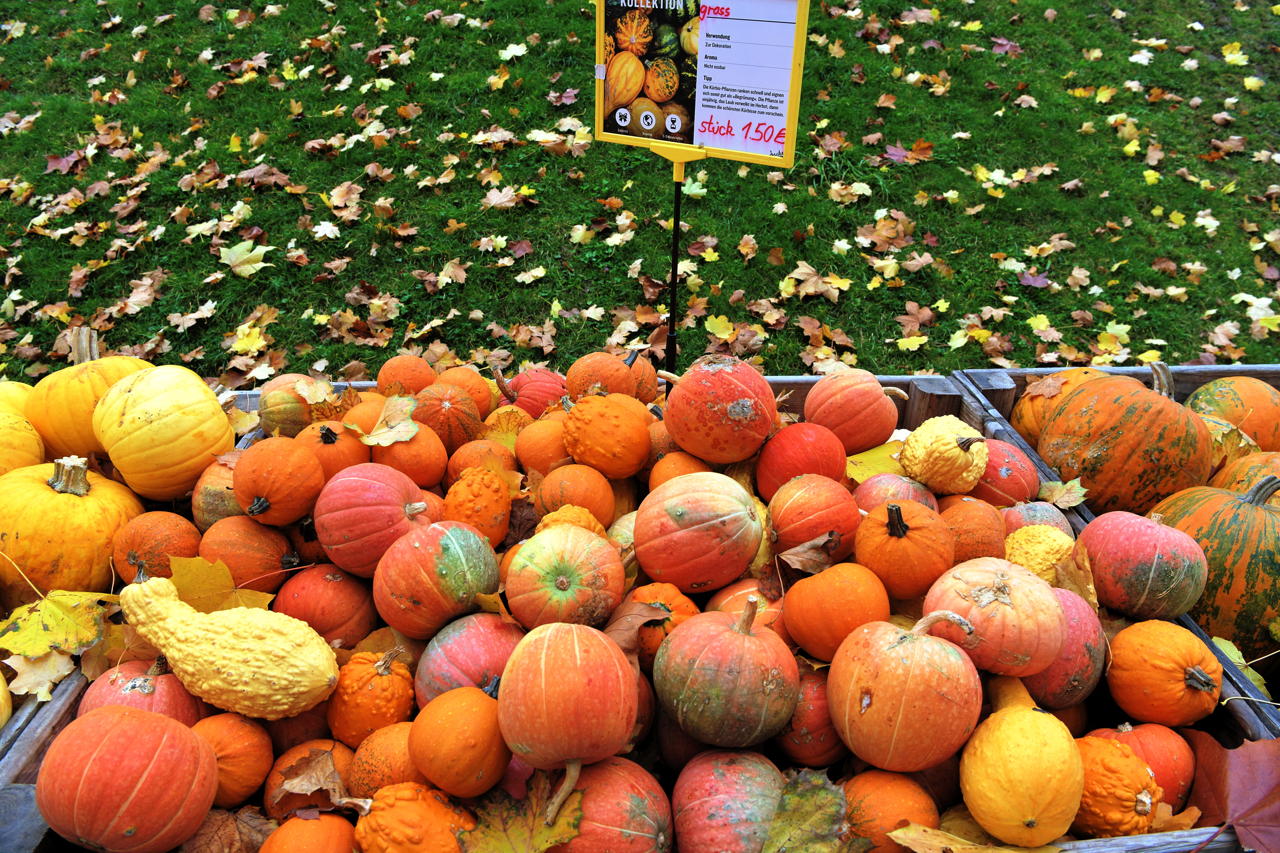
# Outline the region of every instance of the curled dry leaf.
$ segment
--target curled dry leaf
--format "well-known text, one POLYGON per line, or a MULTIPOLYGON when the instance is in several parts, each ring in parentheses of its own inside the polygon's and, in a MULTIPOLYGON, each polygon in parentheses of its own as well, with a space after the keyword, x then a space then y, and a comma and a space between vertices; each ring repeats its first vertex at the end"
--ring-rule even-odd
POLYGON ((370 799, 349 797, 329 750, 311 749, 307 755, 285 768, 282 773, 283 779, 281 786, 274 794, 275 803, 288 792, 307 795, 317 791, 325 791, 335 806, 355 809, 361 815, 367 814, 372 803, 370 799))
POLYGON ((603 632, 617 643, 637 671, 639 671, 638 654, 638 633, 641 627, 647 624, 664 620, 670 616, 670 611, 663 607, 643 602, 628 600, 618 605, 603 632))

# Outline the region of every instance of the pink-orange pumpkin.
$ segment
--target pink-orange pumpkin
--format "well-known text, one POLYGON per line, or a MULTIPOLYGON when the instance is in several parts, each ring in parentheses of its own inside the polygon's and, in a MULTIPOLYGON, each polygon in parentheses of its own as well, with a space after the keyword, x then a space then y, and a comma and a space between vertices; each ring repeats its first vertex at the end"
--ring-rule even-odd
POLYGON ((839 439, 829 428, 813 423, 796 423, 784 427, 766 441, 757 459, 755 470, 757 492, 765 502, 771 501, 778 489, 794 477, 804 474, 821 475, 837 482, 843 480, 846 466, 846 455, 839 439))
POLYGON ((775 426, 777 410, 772 390, 761 373, 748 363, 732 356, 706 355, 695 360, 669 393, 664 419, 671 436, 682 449, 712 464, 725 464, 745 460, 757 452, 775 426))
POLYGON ((871 476, 856 487, 853 493, 860 509, 867 512, 887 502, 901 500, 913 500, 935 511, 939 511, 939 502, 926 486, 903 475, 888 473, 882 473, 871 476))
POLYGON ((418 486, 406 475, 387 466, 376 463, 363 463, 345 469, 327 482, 317 498, 313 514, 317 536, 326 553, 336 566, 361 577, 372 577, 379 559, 391 544, 414 527, 430 521, 417 521, 427 508, 418 486))
POLYGON ((1100 604, 1137 620, 1157 618, 1173 619, 1189 611, 1201 597, 1206 585, 1208 566, 1203 547, 1187 533, 1151 519, 1123 511, 1114 511, 1095 517, 1082 531, 1072 552, 1076 564, 1091 571, 1100 604))
POLYGON ((418 662, 415 674, 415 693, 419 707, 425 706, 431 699, 451 689, 466 686, 485 687, 500 676, 511 653, 525 633, 522 628, 496 613, 480 612, 463 616, 447 624, 432 637, 418 662))
POLYGON ((827 696, 828 669, 807 669, 800 674, 798 703, 791 720, 775 739, 776 745, 792 762, 810 767, 828 767, 848 755, 848 749, 840 738, 831 719, 827 696))
POLYGON ((1038 493, 1040 485, 1038 472, 1029 457, 1013 444, 995 439, 987 439, 985 443, 988 450, 988 460, 987 465, 977 484, 969 493, 973 497, 986 501, 997 507, 1005 507, 1034 500, 1038 493))
POLYGON ((1107 643, 1102 624, 1095 609, 1079 595, 1066 589, 1054 588, 1053 593, 1061 605, 1066 616, 1066 632, 1058 656, 1044 669, 1021 680, 1038 707, 1054 710, 1076 705, 1088 698, 1102 678, 1106 662, 1107 643))
POLYGON ((89 685, 79 704, 76 716, 81 717, 98 708, 110 705, 135 707, 167 716, 187 726, 193 726, 203 715, 203 703, 188 692, 176 675, 169 671, 166 660, 162 657, 154 660, 134 660, 124 662, 105 671, 89 685))
POLYGON ((576 837, 568 843, 551 847, 549 853, 662 853, 671 849, 673 834, 670 802, 658 780, 640 765, 626 758, 613 756, 584 768, 575 787, 582 792, 581 816, 576 837))
MULTIPOLYGON (((850 369, 829 374, 821 378, 810 390, 804 401, 804 421, 825 426, 832 430, 841 441, 848 456, 887 443, 898 422, 898 410, 893 400, 874 374, 860 369, 850 369)), ((904 396, 900 390, 892 396, 904 396)))
POLYGON ((821 539, 820 548, 828 565, 843 561, 853 553, 856 531, 863 517, 853 495, 836 481, 820 474, 802 474, 786 482, 774 494, 769 503, 769 516, 776 539, 773 547, 776 554, 821 539))
POLYGON ((770 760, 756 752, 717 750, 708 750, 693 757, 682 769, 672 791, 672 805, 678 849, 684 851, 715 851, 719 853, 757 853, 764 847, 785 783, 783 775, 770 760))
POLYGON ((367 583, 331 564, 322 563, 305 568, 291 576, 278 591, 271 604, 272 609, 306 622, 331 645, 337 648, 352 648, 378 625, 378 615, 373 603, 372 593, 367 583))
POLYGON ((572 622, 601 627, 621 601, 625 579, 625 570, 618 550, 605 538, 575 525, 561 524, 542 530, 523 542, 508 568, 506 576, 506 597, 511 614, 527 629, 551 622, 572 622))

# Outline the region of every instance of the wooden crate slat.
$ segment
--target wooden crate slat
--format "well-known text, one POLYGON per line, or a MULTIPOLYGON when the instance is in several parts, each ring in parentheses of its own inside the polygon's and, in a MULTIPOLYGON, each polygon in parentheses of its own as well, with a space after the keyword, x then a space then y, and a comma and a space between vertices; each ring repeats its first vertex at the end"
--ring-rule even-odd
POLYGON ((1054 845, 1062 850, 1077 853, 1189 853, 1194 850, 1200 853, 1229 853, 1241 850, 1236 834, 1230 827, 1224 828, 1210 827, 1121 838, 1096 839, 1067 842, 1054 845))
POLYGON ((31 784, 0 785, 0 849, 6 853, 29 853, 38 849, 48 830, 48 826, 35 806, 35 786, 31 784))
POLYGON ((50 742, 75 715, 80 698, 88 683, 84 675, 77 669, 61 681, 54 689, 50 701, 41 704, 34 717, 23 730, 20 737, 0 760, 0 787, 15 782, 23 783, 34 782, 42 758, 50 742))

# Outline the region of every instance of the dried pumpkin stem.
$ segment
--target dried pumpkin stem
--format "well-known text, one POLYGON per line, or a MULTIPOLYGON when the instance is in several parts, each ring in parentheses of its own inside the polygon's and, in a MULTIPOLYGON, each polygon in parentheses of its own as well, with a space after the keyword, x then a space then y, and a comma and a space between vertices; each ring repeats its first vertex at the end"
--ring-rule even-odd
POLYGON ((882 389, 886 397, 899 399, 904 401, 909 400, 909 394, 904 390, 894 387, 886 387, 882 389))
POLYGON ((548 803, 545 816, 545 823, 549 826, 554 825, 561 807, 575 787, 579 777, 582 765, 581 760, 575 759, 566 762, 566 774, 560 786, 553 797, 548 803))
POLYGON ((96 330, 84 325, 71 328, 68 332, 68 341, 70 348, 70 359, 72 364, 82 364, 99 358, 97 334, 96 330))
POLYGON ((74 456, 66 456, 54 461, 54 472, 51 478, 46 481, 49 486, 59 493, 85 496, 90 492, 90 487, 87 477, 87 462, 84 457, 74 456))
POLYGON ((404 507, 404 511, 407 518, 411 518, 427 510, 428 506, 426 502, 419 501, 406 504, 404 507))
POLYGON ((926 635, 932 626, 943 621, 950 622, 958 627, 968 635, 973 633, 975 627, 966 619, 953 611, 945 610, 936 610, 924 615, 911 629, 910 633, 920 636, 926 635))
POLYGON ((1152 371, 1152 390, 1164 397, 1174 400, 1174 381, 1169 365, 1163 362, 1157 361, 1151 363, 1150 367, 1152 371))
POLYGON ((903 518, 900 505, 893 503, 886 504, 888 534, 896 538, 902 538, 906 536, 910 529, 903 518))
POLYGON ((378 675, 383 676, 387 676, 391 674, 392 670, 392 665, 399 656, 405 652, 404 646, 397 644, 385 652, 381 659, 373 666, 378 675))
POLYGON ((677 375, 664 370, 658 370, 656 373, 657 378, 664 380, 671 385, 675 385, 679 381, 680 377, 677 375))
POLYGON ((1185 668, 1184 679, 1185 685, 1190 689, 1206 692, 1214 692, 1218 687, 1218 683, 1199 666, 1193 666, 1185 668))
POLYGON ((734 626, 734 630, 743 634, 750 635, 759 604, 757 596, 751 595, 747 599, 739 620, 734 626))
POLYGON ((166 658, 163 654, 159 654, 145 673, 149 676, 159 676, 169 673, 170 669, 166 658))
POLYGON ((510 403, 514 403, 517 398, 517 393, 509 385, 500 367, 495 363, 490 363, 490 368, 494 381, 503 397, 510 403))
POLYGON ((1265 505, 1280 489, 1280 476, 1272 475, 1267 475, 1257 482, 1244 494, 1243 499, 1248 505, 1259 507, 1265 505))
POLYGON ((958 446, 963 452, 967 453, 974 444, 980 442, 985 442, 986 438, 979 436, 966 436, 957 438, 956 442, 958 446))

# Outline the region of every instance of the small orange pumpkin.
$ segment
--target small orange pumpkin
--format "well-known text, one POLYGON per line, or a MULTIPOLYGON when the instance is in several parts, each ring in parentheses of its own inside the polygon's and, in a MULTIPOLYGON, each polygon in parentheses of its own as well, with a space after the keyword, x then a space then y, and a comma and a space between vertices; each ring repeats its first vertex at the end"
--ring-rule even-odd
POLYGON ((245 802, 262 784, 272 768, 274 759, 271 738, 262 723, 235 713, 222 713, 202 718, 192 726, 192 732, 210 744, 217 760, 217 791, 213 804, 221 808, 233 808, 245 802))
POLYGON ((364 652, 354 654, 348 662, 339 669, 338 683, 328 702, 327 719, 333 736, 353 749, 374 731, 388 725, 409 720, 414 704, 413 677, 406 665, 397 659, 403 649, 396 647, 383 654, 364 652))
POLYGON ((1158 723, 1171 727, 1191 725, 1213 712, 1220 696, 1223 672, 1221 664, 1207 645, 1188 629, 1164 620, 1147 620, 1129 625, 1111 639, 1111 663, 1105 677, 1114 700, 1126 714, 1140 721, 1158 723))
MULTIPOLYGON (((410 756, 415 766, 429 782, 452 796, 477 797, 489 790, 501 780, 511 758, 511 751, 503 739, 498 723, 497 699, 485 689, 467 686, 451 689, 430 700, 411 724, 408 746, 410 756)), ((488 687, 496 693, 497 679, 488 687)))
POLYGON ((347 783, 349 796, 370 799, 381 787, 401 782, 416 782, 423 783, 427 781, 411 759, 409 747, 409 739, 412 723, 403 721, 379 728, 364 739, 356 749, 351 766, 347 783))
POLYGON ((300 770, 294 765, 310 764, 318 758, 326 761, 323 755, 313 757, 312 753, 328 753, 334 767, 345 787, 354 753, 350 748, 338 741, 322 738, 305 741, 285 751, 277 757, 265 782, 263 800, 265 813, 273 819, 280 820, 294 811, 306 808, 330 809, 333 805, 328 790, 322 789, 309 794, 290 793, 282 787, 287 773, 291 778, 300 770))
POLYGON ((237 502, 248 515, 261 523, 276 526, 292 523, 309 514, 326 480, 325 469, 306 443, 285 437, 274 437, 261 440, 247 449, 239 459, 233 472, 233 488, 237 502))
POLYGON ((385 396, 390 396, 396 393, 405 394, 415 394, 437 381, 437 374, 433 367, 421 356, 406 353, 394 356, 383 363, 377 374, 377 384, 378 392, 385 396))
POLYGON ((336 420, 326 420, 311 423, 298 433, 294 440, 310 449, 321 465, 326 482, 344 468, 370 461, 370 448, 361 442, 354 433, 344 428, 341 422, 336 420))
POLYGON ((651 672, 654 657, 663 639, 676 627, 690 617, 701 612, 696 604, 673 584, 661 582, 655 582, 632 589, 627 600, 653 605, 666 610, 668 614, 664 619, 646 623, 638 629, 638 654, 641 667, 645 672, 651 672))
POLYGON ((112 560, 116 573, 124 583, 132 582, 140 571, 151 577, 171 577, 170 557, 194 557, 198 554, 201 534, 194 524, 176 513, 161 511, 152 511, 137 515, 117 531, 112 541, 113 551, 112 560))
POLYGON ((321 813, 314 818, 290 817, 268 836, 257 853, 350 853, 355 843, 354 826, 342 816, 332 813, 321 813))
POLYGON ((954 565, 955 537, 950 528, 938 513, 914 500, 890 501, 871 510, 858 526, 855 536, 855 558, 858 563, 869 568, 879 576, 892 599, 909 599, 923 595, 938 577, 954 565))
POLYGON ((783 599, 782 620, 790 637, 807 653, 823 661, 831 661, 844 638, 858 627, 869 622, 887 621, 890 613, 889 597, 879 577, 867 567, 854 563, 838 563, 816 574, 802 578, 788 589, 783 599))

